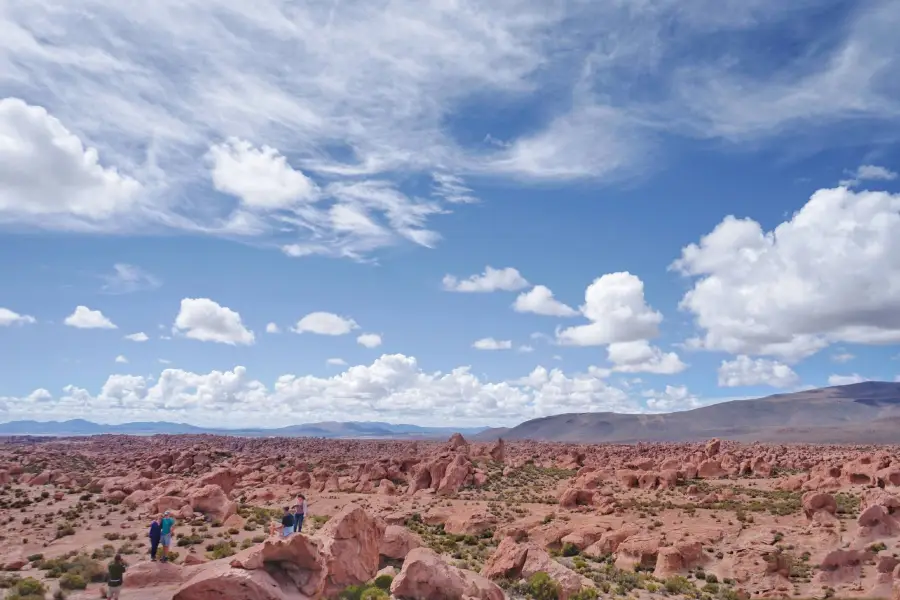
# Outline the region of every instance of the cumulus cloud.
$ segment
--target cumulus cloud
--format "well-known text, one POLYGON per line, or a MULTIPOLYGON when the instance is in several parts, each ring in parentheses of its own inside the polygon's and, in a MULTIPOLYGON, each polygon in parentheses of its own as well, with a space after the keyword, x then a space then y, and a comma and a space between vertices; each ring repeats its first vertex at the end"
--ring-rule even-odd
POLYGON ((532 313, 541 315, 563 317, 577 316, 578 312, 555 298, 552 291, 544 285, 537 285, 530 290, 519 295, 514 302, 513 307, 516 312, 527 313, 532 313))
POLYGON ((330 358, 326 360, 326 364, 330 366, 344 366, 348 363, 342 359, 340 358, 330 358))
POLYGON ((287 159, 275 149, 267 146, 257 148, 245 140, 231 138, 225 142, 210 147, 209 157, 212 162, 211 177, 216 190, 238 197, 242 203, 252 209, 274 210, 288 208, 298 202, 316 200, 318 193, 317 185, 300 171, 293 168, 287 163, 287 159))
POLYGON ((275 334, 280 333, 280 329, 278 325, 273 322, 271 322, 266 325, 266 332, 271 334, 275 334))
POLYGON ((718 386, 730 387, 765 385, 778 388, 790 387, 796 385, 799 381, 797 374, 788 366, 777 361, 764 359, 753 359, 745 355, 741 355, 730 361, 722 361, 718 371, 718 386))
POLYGON ((254 333, 245 327, 239 313, 212 300, 207 298, 184 298, 181 302, 180 309, 172 329, 174 333, 196 340, 222 343, 230 345, 250 345, 254 343, 255 337, 254 333))
POLYGON ((99 310, 92 310, 85 306, 79 304, 72 314, 65 318, 64 323, 68 326, 83 329, 117 329, 117 326, 99 310))
POLYGON ((123 355, 119 355, 115 358, 115 362, 121 364, 126 364, 128 363, 128 359, 123 355))
POLYGON ((28 324, 32 324, 36 323, 36 319, 29 315, 23 315, 15 312, 9 309, 0 307, 0 326, 6 326, 28 324))
POLYGON ((359 325, 351 318, 339 316, 333 313, 319 311, 308 314, 299 320, 292 330, 297 334, 310 333, 321 335, 336 336, 349 334, 352 331, 359 328, 359 325))
MULTIPOLYGON (((11 401, 9 418, 22 418, 39 413, 45 418, 65 418, 71 415, 91 414, 100 420, 176 419, 209 424, 271 427, 273 422, 303 422, 346 419, 348 413, 356 418, 376 420, 397 419, 400 414, 404 421, 426 424, 439 421, 456 424, 514 424, 526 419, 566 412, 600 411, 647 412, 643 400, 605 382, 592 368, 584 373, 568 375, 559 370, 538 367, 520 380, 490 382, 475 376, 469 367, 459 367, 446 372, 425 372, 414 357, 396 354, 382 356, 368 365, 356 365, 330 377, 280 375, 270 387, 251 377, 244 367, 201 374, 168 367, 157 378, 123 374, 111 375, 96 393, 76 386, 66 386, 55 400, 48 402, 31 396, 11 401)), ((343 366, 336 358, 328 364, 343 366)))
POLYGON ((845 188, 818 190, 792 218, 766 233, 756 221, 729 216, 698 242, 685 247, 671 267, 694 280, 692 289, 682 299, 680 307, 694 315, 702 335, 689 343, 694 347, 740 354, 772 355, 792 362, 813 354, 833 343, 884 344, 900 343, 900 196, 880 191, 855 191, 845 188))
POLYGON ((831 356, 831 360, 834 362, 843 364, 851 361, 856 357, 852 354, 847 352, 841 352, 843 353, 838 353, 831 356))
POLYGON ((120 220, 137 208, 141 185, 135 180, 101 164, 97 150, 85 147, 81 140, 42 107, 32 106, 17 98, 1 98, 0 103, 0 137, 7 142, 0 146, 0 223, 19 223, 47 229, 116 230, 121 226, 120 220))
POLYGON ((114 265, 112 274, 102 276, 105 282, 102 288, 103 292, 111 294, 125 294, 140 291, 156 289, 161 286, 161 282, 157 277, 134 265, 119 263, 114 265))
POLYGON ((585 346, 594 346, 650 339, 658 336, 658 328, 663 316, 647 304, 644 295, 644 285, 640 278, 626 271, 603 275, 588 286, 585 293, 585 302, 580 311, 589 320, 589 324, 570 327, 557 332, 557 342, 564 345, 585 346))
POLYGON ((472 345, 473 348, 481 350, 507 350, 512 348, 512 342, 509 340, 499 340, 489 337, 476 340, 472 345))
POLYGON ((854 172, 850 174, 850 178, 840 181, 839 185, 847 187, 854 187, 865 181, 894 181, 899 176, 896 172, 882 166, 872 165, 861 165, 854 172))
POLYGON ((834 374, 829 376, 828 381, 828 386, 841 386, 864 382, 870 380, 855 373, 848 375, 840 375, 834 374))
POLYGON ((636 340, 628 342, 619 342, 611 344, 607 347, 608 360, 613 364, 613 371, 628 373, 647 373, 671 375, 679 373, 688 368, 675 352, 663 352, 660 348, 653 346, 646 340, 636 340))
POLYGON ((485 293, 499 291, 517 291, 529 285, 526 279, 521 275, 517 269, 510 267, 499 269, 487 266, 482 274, 474 275, 462 280, 450 274, 444 276, 442 282, 443 288, 447 291, 469 293, 485 293))
POLYGON ((137 332, 135 333, 126 335, 124 338, 125 339, 136 342, 144 342, 148 341, 149 337, 143 332, 137 332))
POLYGON ((686 386, 679 386, 667 385, 664 391, 648 390, 643 394, 646 399, 647 405, 652 412, 672 412, 676 411, 689 410, 700 407, 702 404, 698 398, 688 390, 686 386))
POLYGON ((376 334, 363 334, 357 337, 357 343, 367 348, 376 348, 382 344, 382 339, 380 335, 376 334))

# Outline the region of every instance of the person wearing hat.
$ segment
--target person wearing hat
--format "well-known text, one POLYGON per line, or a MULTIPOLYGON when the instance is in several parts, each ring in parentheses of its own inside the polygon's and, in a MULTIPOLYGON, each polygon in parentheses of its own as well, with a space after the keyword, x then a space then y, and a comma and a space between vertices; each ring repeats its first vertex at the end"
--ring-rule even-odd
POLYGON ((176 521, 172 516, 170 511, 166 510, 163 514, 163 518, 161 522, 161 533, 162 553, 161 562, 167 562, 167 557, 172 540, 176 521))

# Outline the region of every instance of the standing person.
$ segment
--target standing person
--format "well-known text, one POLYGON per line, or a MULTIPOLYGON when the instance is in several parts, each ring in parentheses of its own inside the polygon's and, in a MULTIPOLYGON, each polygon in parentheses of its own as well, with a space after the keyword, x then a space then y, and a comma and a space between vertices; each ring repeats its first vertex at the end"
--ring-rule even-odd
POLYGON ((176 521, 171 515, 170 511, 166 510, 161 521, 161 542, 163 547, 161 561, 166 563, 168 560, 168 553, 172 540, 176 521))
POLYGON ((297 533, 301 532, 303 523, 304 522, 307 510, 307 502, 305 497, 302 493, 298 493, 297 500, 297 515, 295 525, 295 529, 297 533))
POLYGON ((284 507, 284 513, 282 519, 282 535, 285 537, 289 537, 293 533, 294 523, 294 518, 290 511, 289 507, 284 507))
POLYGON ((116 554, 113 561, 108 565, 108 592, 107 596, 108 600, 118 600, 120 597, 120 593, 123 583, 123 579, 126 567, 120 554, 116 554))
POLYGON ((162 534, 161 531, 161 518, 158 514, 152 522, 149 530, 150 546, 150 553, 151 561, 157 561, 157 551, 160 543, 162 534))

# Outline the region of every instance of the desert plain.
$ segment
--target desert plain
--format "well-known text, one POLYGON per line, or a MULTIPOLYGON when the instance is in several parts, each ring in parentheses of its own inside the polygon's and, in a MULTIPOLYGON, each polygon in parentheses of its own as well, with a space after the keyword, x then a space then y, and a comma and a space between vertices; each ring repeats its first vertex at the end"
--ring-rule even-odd
POLYGON ((521 598, 575 600, 598 598, 690 598, 701 600, 768 598, 900 598, 900 446, 749 444, 711 439, 701 443, 569 444, 520 441, 475 443, 456 433, 446 442, 293 438, 246 438, 206 435, 47 438, 7 437, 0 444, 0 592, 15 600, 104 598, 107 563, 119 552, 128 564, 121 596, 125 600, 300 600, 314 598, 451 600, 521 598), (150 562, 148 532, 150 520, 166 509, 178 519, 170 562, 150 562), (270 525, 301 491, 309 501, 304 532, 286 538, 270 535, 270 525))

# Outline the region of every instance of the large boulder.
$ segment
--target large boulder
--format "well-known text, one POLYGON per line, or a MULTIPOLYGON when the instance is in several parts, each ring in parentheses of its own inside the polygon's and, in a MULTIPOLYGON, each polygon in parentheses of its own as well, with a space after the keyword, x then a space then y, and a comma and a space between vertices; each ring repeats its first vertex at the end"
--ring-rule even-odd
POLYGON ((539 572, 547 573, 550 577, 559 583, 561 592, 559 600, 565 600, 582 588, 592 586, 591 581, 579 575, 553 559, 547 552, 532 542, 518 544, 512 537, 506 537, 486 562, 482 570, 482 575, 490 579, 506 579, 529 578, 539 572))
POLYGON ((397 560, 403 560, 413 549, 424 546, 421 539, 414 533, 409 530, 405 527, 397 525, 388 525, 385 529, 380 545, 379 551, 382 556, 397 560))
POLYGON ((802 505, 804 513, 808 519, 812 519, 816 512, 823 511, 827 512, 833 515, 837 513, 837 506, 835 498, 830 493, 810 491, 803 495, 802 500, 802 505))
POLYGON ((213 564, 203 567, 174 593, 171 600, 300 600, 305 597, 288 586, 280 584, 272 575, 262 570, 248 571, 229 567, 223 564, 213 564))
POLYGON ((222 523, 232 515, 236 513, 237 507, 236 503, 230 500, 225 492, 220 486, 213 484, 209 484, 191 492, 188 497, 189 503, 193 511, 202 513, 212 520, 222 523))
POLYGON ((458 600, 467 599, 490 600, 504 600, 505 596, 502 590, 490 580, 475 573, 454 567, 446 563, 433 551, 427 548, 417 548, 409 553, 400 572, 394 580, 391 587, 391 595, 402 600, 458 600))
POLYGON ((169 584, 181 583, 184 578, 183 568, 172 563, 152 562, 141 562, 128 567, 127 575, 124 579, 123 587, 128 588, 138 588, 151 587, 169 584))
POLYGON ((329 520, 317 534, 323 541, 322 550, 326 562, 327 576, 325 591, 327 595, 336 593, 350 585, 357 585, 372 580, 379 569, 381 544, 385 533, 385 525, 382 520, 371 517, 360 507, 352 504, 347 506, 329 520))
POLYGON ((198 482, 198 486, 217 485, 227 494, 231 492, 240 479, 239 475, 230 469, 226 468, 222 468, 213 471, 201 477, 198 482))
POLYGON ((320 595, 325 586, 326 563, 318 543, 304 535, 298 534, 290 537, 267 541, 260 545, 254 546, 235 555, 230 562, 231 568, 252 571, 265 571, 277 577, 280 582, 291 582, 293 589, 299 589, 305 596, 314 597, 320 595))

